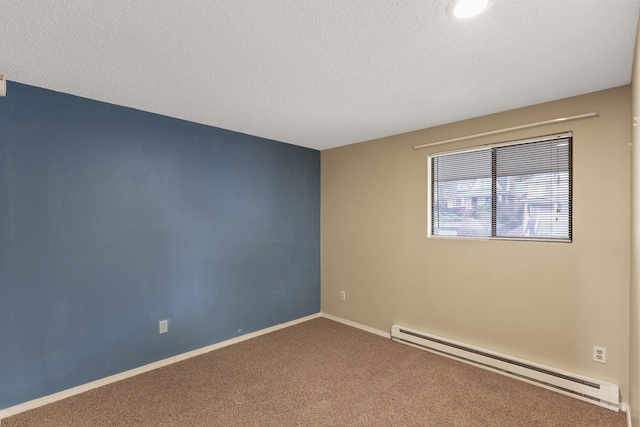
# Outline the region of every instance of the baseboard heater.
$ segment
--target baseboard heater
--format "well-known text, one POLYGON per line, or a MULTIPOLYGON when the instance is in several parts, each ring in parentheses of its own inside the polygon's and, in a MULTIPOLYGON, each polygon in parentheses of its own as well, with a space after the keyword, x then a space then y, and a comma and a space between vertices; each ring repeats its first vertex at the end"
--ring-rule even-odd
POLYGON ((616 411, 620 410, 619 387, 608 383, 509 356, 414 330, 397 325, 393 325, 391 331, 391 339, 397 342, 433 352, 536 385, 604 407, 616 411))

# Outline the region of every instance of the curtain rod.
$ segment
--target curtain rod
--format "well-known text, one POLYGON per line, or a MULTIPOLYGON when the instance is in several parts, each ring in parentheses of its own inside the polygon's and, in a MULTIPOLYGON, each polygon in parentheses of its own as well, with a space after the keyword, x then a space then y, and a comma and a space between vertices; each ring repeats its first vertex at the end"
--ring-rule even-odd
POLYGON ((566 117, 558 118, 522 125, 485 132, 461 137, 444 140, 420 145, 414 146, 415 150, 437 145, 470 139, 512 131, 561 122, 579 120, 590 118, 598 118, 599 114, 595 112, 566 117))

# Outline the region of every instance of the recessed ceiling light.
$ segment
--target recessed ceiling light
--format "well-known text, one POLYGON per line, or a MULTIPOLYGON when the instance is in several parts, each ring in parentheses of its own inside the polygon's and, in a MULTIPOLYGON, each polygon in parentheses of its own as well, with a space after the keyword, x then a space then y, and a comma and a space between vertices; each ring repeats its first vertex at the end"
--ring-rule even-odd
POLYGON ((486 10, 492 5, 493 1, 491 0, 453 0, 449 5, 448 10, 451 15, 455 18, 460 19, 467 19, 476 16, 480 14, 486 10))

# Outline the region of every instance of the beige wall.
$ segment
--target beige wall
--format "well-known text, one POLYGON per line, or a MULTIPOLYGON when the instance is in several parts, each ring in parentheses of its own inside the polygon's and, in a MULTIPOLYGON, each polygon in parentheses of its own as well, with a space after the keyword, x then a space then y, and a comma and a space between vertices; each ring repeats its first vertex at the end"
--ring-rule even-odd
POLYGON ((321 176, 322 270, 322 311, 387 332, 395 323, 621 385, 624 402, 628 399, 630 244, 630 123, 631 87, 622 87, 349 146, 323 151, 321 176), (427 239, 427 156, 431 152, 537 136, 566 131, 574 131, 573 166, 573 243, 427 239), (601 118, 551 125, 415 151, 413 145, 593 111, 599 112, 601 118), (607 347, 607 365, 592 362, 593 345, 607 347), (346 291, 346 301, 340 301, 339 291, 346 291))
MULTIPOLYGON (((632 425, 636 426, 640 425, 640 266, 637 261, 640 254, 640 128, 632 125, 632 140, 634 147, 632 154, 631 207, 631 280, 630 303, 630 393, 629 402, 632 419, 632 425)), ((632 80, 632 113, 634 117, 640 118, 640 31, 638 31, 636 42, 632 80)), ((640 29, 640 20, 638 28, 640 29)))

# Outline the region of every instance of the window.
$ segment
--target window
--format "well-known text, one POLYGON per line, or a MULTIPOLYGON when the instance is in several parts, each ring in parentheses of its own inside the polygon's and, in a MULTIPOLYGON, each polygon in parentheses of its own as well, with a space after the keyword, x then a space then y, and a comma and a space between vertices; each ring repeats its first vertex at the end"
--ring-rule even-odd
POLYGON ((444 236, 565 241, 571 241, 572 192, 572 133, 567 133, 530 140, 485 146, 462 151, 434 154, 430 156, 430 236, 444 236))

